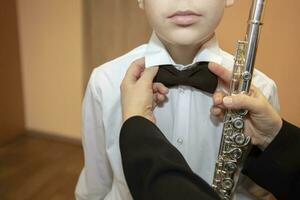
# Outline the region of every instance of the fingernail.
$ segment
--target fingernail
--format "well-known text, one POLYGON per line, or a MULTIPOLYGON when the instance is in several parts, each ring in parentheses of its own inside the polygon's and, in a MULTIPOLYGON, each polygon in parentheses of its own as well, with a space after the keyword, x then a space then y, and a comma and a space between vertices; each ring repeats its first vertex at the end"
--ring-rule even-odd
POLYGON ((223 100, 224 105, 227 106, 232 106, 233 101, 231 97, 224 97, 223 100))

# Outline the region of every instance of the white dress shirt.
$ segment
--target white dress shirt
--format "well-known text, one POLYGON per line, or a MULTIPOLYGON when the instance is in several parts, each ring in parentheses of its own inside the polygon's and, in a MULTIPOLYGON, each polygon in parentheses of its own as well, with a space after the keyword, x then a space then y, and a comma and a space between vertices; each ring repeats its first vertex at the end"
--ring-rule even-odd
MULTIPOLYGON (((145 57, 146 67, 157 65, 170 64, 174 64, 178 70, 182 70, 189 66, 175 64, 165 48, 155 34, 153 34, 148 44, 143 45, 116 59, 102 65, 94 70, 88 84, 83 104, 83 142, 85 161, 76 189, 76 198, 80 200, 84 199, 93 200, 105 199, 110 200, 128 200, 132 199, 123 173, 119 144, 119 135, 122 124, 122 120, 120 98, 120 84, 130 64, 138 58, 145 57)), ((168 100, 161 106, 156 108, 154 112, 158 126, 168 139, 182 154, 194 172, 200 176, 211 185, 213 177, 215 164, 222 132, 222 123, 219 122, 210 115, 210 109, 213 103, 212 95, 189 86, 178 86, 169 89, 168 100)), ((219 49, 215 36, 199 50, 192 64, 201 61, 215 62, 229 69, 233 67, 233 56, 219 49)), ((276 86, 272 80, 262 73, 256 70, 253 78, 253 82, 263 93, 275 108, 279 109, 276 86)), ((245 193, 241 192, 238 199, 249 199, 245 193)))

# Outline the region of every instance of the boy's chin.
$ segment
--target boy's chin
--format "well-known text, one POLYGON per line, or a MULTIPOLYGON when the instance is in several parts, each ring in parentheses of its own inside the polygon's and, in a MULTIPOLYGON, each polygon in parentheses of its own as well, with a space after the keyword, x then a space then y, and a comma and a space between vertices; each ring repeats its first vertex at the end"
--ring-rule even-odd
POLYGON ((205 41, 205 37, 201 38, 202 37, 194 37, 187 35, 180 35, 169 39, 170 43, 171 44, 181 46, 197 46, 201 44, 205 41))
POLYGON ((165 35, 165 41, 170 44, 172 45, 185 46, 197 46, 206 41, 208 37, 209 34, 199 34, 199 32, 173 32, 173 33, 165 35))
POLYGON ((170 43, 177 46, 197 46, 197 45, 202 43, 202 40, 192 40, 188 38, 178 38, 180 39, 174 40, 170 43))

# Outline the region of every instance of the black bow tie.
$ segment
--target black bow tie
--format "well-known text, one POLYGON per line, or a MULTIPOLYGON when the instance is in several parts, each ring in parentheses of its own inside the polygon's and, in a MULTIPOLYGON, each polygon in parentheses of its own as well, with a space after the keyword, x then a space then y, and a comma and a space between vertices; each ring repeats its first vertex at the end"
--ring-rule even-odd
POLYGON ((218 79, 216 75, 211 72, 208 68, 208 62, 198 62, 189 68, 189 69, 181 71, 176 69, 173 65, 160 65, 159 68, 158 72, 155 78, 154 77, 154 82, 159 82, 163 83, 166 87, 170 87, 178 85, 183 85, 192 86, 203 91, 211 93, 211 94, 214 93, 218 83, 218 79))

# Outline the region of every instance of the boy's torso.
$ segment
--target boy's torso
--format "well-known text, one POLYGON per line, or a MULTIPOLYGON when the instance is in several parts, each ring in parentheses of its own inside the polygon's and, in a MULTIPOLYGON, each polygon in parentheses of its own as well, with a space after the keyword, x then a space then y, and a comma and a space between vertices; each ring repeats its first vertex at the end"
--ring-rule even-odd
MULTIPOLYGON (((157 125, 162 131, 171 143, 181 152, 194 172, 203 178, 207 182, 211 184, 213 176, 215 163, 220 141, 222 129, 222 124, 210 115, 210 109, 212 105, 212 95, 193 88, 189 86, 178 86, 169 89, 168 100, 162 105, 157 107, 154 111, 155 116, 157 120, 157 125)), ((122 168, 119 146, 119 134, 122 123, 121 116, 120 91, 120 84, 131 62, 147 55, 148 45, 142 45, 123 56, 105 64, 94 70, 95 84, 95 89, 101 91, 102 97, 103 121, 105 132, 106 142, 106 150, 114 176, 113 180, 112 189, 105 199, 131 199, 129 191, 127 187, 122 168)), ((220 49, 217 51, 208 51, 204 54, 200 55, 200 61, 206 61, 217 62, 228 69, 232 68, 233 62, 233 57, 220 49)), ((256 72, 252 82, 259 87, 268 98, 273 95, 274 83, 268 78, 260 72, 256 72)), ((275 104, 277 104, 277 99, 270 99, 275 104)), ((147 57, 146 58, 146 66, 147 64, 147 57)))

